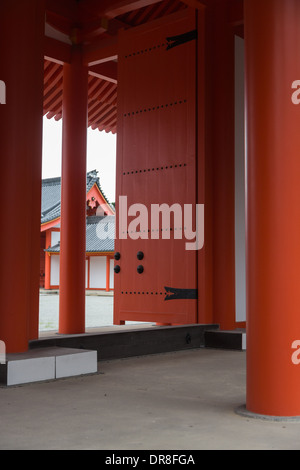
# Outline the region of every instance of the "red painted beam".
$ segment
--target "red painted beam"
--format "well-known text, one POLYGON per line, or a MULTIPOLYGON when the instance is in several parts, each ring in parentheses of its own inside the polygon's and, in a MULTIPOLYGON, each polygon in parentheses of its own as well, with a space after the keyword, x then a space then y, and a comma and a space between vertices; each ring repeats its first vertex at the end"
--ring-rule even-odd
POLYGON ((73 22, 77 21, 78 17, 78 11, 77 4, 76 0, 46 0, 45 2, 46 6, 46 10, 47 14, 49 12, 54 14, 58 17, 64 18, 69 20, 73 22))
MULTIPOLYGON (((53 112, 53 109, 58 105, 56 104, 61 103, 62 99, 62 95, 63 93, 61 88, 53 97, 52 97, 50 101, 46 102, 48 101, 44 100, 44 112, 53 112)), ((51 117, 53 117, 52 115, 51 117)))
POLYGON ((107 103, 110 104, 116 102, 116 89, 114 85, 110 84, 109 83, 109 87, 108 87, 104 90, 101 93, 98 97, 98 100, 103 103, 107 103))
POLYGON ((107 113, 113 109, 115 109, 117 108, 113 105, 103 105, 105 106, 100 106, 100 110, 98 110, 98 115, 96 111, 94 119, 89 117, 89 121, 88 124, 90 127, 91 125, 93 129, 97 127, 101 121, 102 117, 104 117, 107 113))
MULTIPOLYGON (((231 0, 228 4, 228 22, 234 26, 239 26, 243 24, 244 20, 244 0, 231 0)), ((209 5, 214 2, 211 0, 180 0, 185 4, 190 7, 197 9, 202 8, 209 5)), ((219 3, 222 4, 223 0, 219 3)))
POLYGON ((117 34, 120 29, 128 28, 128 25, 116 19, 110 19, 103 17, 91 21, 85 22, 78 32, 78 39, 80 43, 91 43, 93 39, 94 39, 105 33, 109 36, 113 36, 117 34))
POLYGON ((93 98, 94 91, 99 85, 99 79, 90 75, 88 79, 88 98, 91 99, 93 98))
POLYGON ((145 7, 151 5, 155 4, 160 2, 162 0, 102 0, 100 3, 99 0, 86 0, 84 5, 86 9, 95 14, 99 16, 104 16, 108 18, 114 18, 122 14, 145 7))
POLYGON ((71 61, 71 46, 67 44, 52 38, 45 36, 44 41, 44 55, 45 59, 55 62, 59 64, 70 63, 71 61))
POLYGON ((112 114, 114 117, 116 113, 116 109, 115 106, 111 106, 103 113, 102 114, 101 118, 96 115, 96 119, 93 119, 93 121, 97 128, 100 124, 102 124, 106 123, 110 118, 111 120, 112 114))
POLYGON ((93 66, 89 68, 89 74, 95 77, 97 77, 111 82, 116 84, 117 82, 117 63, 112 61, 111 61, 93 66))
POLYGON ((105 116, 106 116, 107 112, 111 111, 112 109, 116 109, 116 106, 113 104, 96 102, 91 108, 91 110, 89 107, 89 116, 88 121, 89 119, 89 125, 95 124, 96 123, 105 116))
POLYGON ((117 59, 118 55, 118 41, 117 37, 113 37, 108 39, 104 39, 96 42, 83 48, 83 61, 85 65, 91 66, 105 62, 117 59))
POLYGON ((107 90, 111 90, 111 86, 114 86, 108 82, 102 81, 99 80, 99 84, 98 85, 95 89, 92 96, 92 101, 94 101, 95 106, 96 104, 96 103, 101 101, 100 99, 107 90))
POLYGON ((229 6, 229 23, 230 23, 234 26, 238 26, 243 25, 244 21, 244 1, 242 0, 232 0, 232 1, 229 6))
POLYGON ((196 9, 203 8, 203 6, 207 5, 208 1, 209 0, 181 0, 182 2, 188 6, 196 9))
POLYGON ((45 85, 48 83, 53 81, 59 72, 60 66, 60 65, 50 61, 45 60, 44 63, 44 83, 45 85))
POLYGON ((48 24, 57 30, 69 36, 71 36, 72 31, 73 27, 73 23, 71 19, 69 17, 65 18, 66 17, 61 17, 52 12, 48 11, 46 14, 46 23, 48 24))
POLYGON ((62 87, 62 81, 63 79, 61 70, 57 70, 54 75, 50 78, 49 79, 45 77, 44 82, 44 101, 46 101, 51 95, 62 87))

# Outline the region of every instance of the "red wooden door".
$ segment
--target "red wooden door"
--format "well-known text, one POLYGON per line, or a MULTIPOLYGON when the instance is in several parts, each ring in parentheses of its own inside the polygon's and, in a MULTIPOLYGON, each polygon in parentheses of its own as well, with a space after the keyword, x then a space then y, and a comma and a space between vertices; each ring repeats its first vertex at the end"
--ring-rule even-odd
POLYGON ((123 32, 120 36, 120 45, 118 61, 117 191, 117 215, 115 251, 121 255, 116 261, 114 324, 132 320, 170 324, 197 323, 197 252, 186 250, 186 239, 184 235, 184 204, 193 205, 195 215, 197 173, 196 160, 196 29, 195 12, 188 9, 164 19, 123 32), (168 208, 176 208, 176 218, 171 210, 170 224, 156 226, 150 211, 163 204, 168 208), (123 212, 118 202, 118 196, 122 196, 123 212), (138 259, 138 253, 143 255, 143 259, 138 259), (121 214, 124 220, 119 224, 121 214), (148 217, 145 224, 145 213, 148 217))

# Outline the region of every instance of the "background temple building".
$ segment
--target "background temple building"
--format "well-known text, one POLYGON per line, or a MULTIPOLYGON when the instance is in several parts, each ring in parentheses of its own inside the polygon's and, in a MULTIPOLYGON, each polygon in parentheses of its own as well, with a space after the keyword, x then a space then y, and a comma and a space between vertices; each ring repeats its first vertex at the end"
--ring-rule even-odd
MULTIPOLYGON (((97 234, 97 226, 104 218, 114 225, 114 209, 113 205, 109 203, 101 188, 100 181, 96 171, 92 171, 87 174, 86 215, 86 289, 97 289, 109 291, 113 289, 113 263, 114 239, 108 238, 101 240, 97 234)), ((59 289, 60 247, 60 228, 61 206, 61 177, 42 180, 42 187, 41 241, 40 262, 40 287, 47 289, 59 289)), ((74 208, 74 214, 76 217, 76 208, 74 208)))

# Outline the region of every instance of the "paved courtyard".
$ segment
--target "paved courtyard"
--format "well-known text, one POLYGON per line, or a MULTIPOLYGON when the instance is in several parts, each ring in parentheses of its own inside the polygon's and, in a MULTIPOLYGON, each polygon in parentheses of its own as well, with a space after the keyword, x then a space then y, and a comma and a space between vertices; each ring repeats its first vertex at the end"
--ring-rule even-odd
MULTIPOLYGON (((299 450, 300 422, 260 420, 236 414, 235 410, 246 402, 246 351, 230 351, 199 348, 192 350, 98 362, 98 373, 90 375, 11 387, 0 387, 0 449, 72 449, 105 450, 104 456, 111 456, 115 449, 123 450, 168 449, 178 450, 183 454, 185 449, 198 450, 234 449, 267 450, 299 450)), ((111 326, 113 319, 113 297, 94 295, 86 295, 86 315, 88 327, 111 326)), ((59 300, 58 294, 40 295, 40 329, 45 332, 57 329, 59 300)))
POLYGON ((135 455, 135 451, 149 449, 166 450, 171 449, 185 455, 185 450, 244 450, 300 450, 300 422, 276 422, 244 417, 234 413, 237 408, 245 403, 245 352, 201 349, 108 361, 98 362, 98 374, 5 388, 0 386, 0 449, 13 450, 103 450, 103 456, 121 455, 118 451, 123 450, 132 451, 128 455, 135 455))
MULTIPOLYGON (((113 295, 106 295, 103 293, 97 293, 96 290, 94 294, 88 293, 86 296, 86 328, 94 328, 108 326, 113 326, 113 295)), ((59 313, 59 294, 55 291, 51 293, 40 292, 39 330, 42 332, 53 331, 58 331, 59 313)), ((125 322, 129 324, 134 324, 137 322, 125 322)))
MULTIPOLYGON (((109 326, 113 324, 113 296, 95 295, 86 295, 86 327, 91 328, 89 327, 109 326)), ((39 326, 39 331, 49 331, 58 329, 59 315, 59 293, 40 293, 40 303, 39 326)))

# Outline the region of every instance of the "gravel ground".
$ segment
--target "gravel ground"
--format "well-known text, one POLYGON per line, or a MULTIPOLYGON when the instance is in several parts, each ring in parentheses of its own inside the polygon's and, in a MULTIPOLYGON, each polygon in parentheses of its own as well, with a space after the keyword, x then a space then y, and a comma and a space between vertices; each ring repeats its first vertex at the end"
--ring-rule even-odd
MULTIPOLYGON (((110 295, 94 295, 88 294, 86 297, 86 328, 95 328, 113 325, 113 306, 114 298, 110 295)), ((47 293, 41 292, 40 295, 39 322, 39 331, 57 331, 59 322, 59 293, 47 293)), ((136 322, 126 321, 126 324, 140 324, 145 322, 136 322)))
MULTIPOLYGON (((106 296, 90 295, 86 297, 86 327, 88 328, 106 326, 111 326, 113 323, 113 296, 106 296)), ((59 294, 40 294, 40 303, 39 326, 39 331, 58 330, 59 312, 59 294)))

